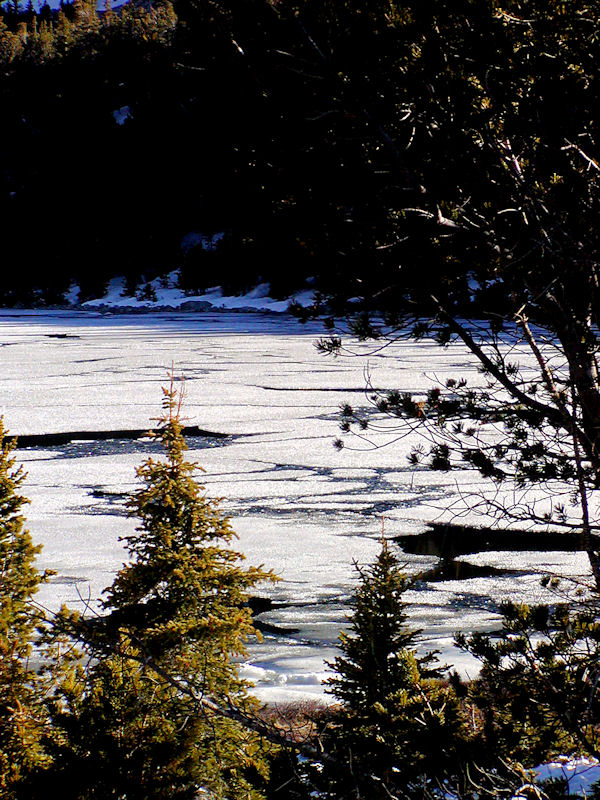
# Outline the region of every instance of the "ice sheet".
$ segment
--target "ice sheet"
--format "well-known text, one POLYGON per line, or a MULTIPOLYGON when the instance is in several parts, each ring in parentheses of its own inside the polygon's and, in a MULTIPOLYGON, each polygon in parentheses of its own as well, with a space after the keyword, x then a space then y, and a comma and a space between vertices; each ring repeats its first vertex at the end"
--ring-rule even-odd
MULTIPOLYGON (((135 468, 153 447, 146 441, 93 441, 95 431, 146 430, 160 410, 161 388, 171 367, 186 376, 185 422, 228 437, 190 440, 190 457, 207 470, 199 476, 209 496, 220 497, 240 537, 238 545, 249 561, 275 570, 283 581, 262 591, 275 604, 257 620, 283 630, 269 636, 268 645, 252 644, 247 672, 257 677, 260 697, 319 693, 324 660, 331 659, 357 575, 352 562, 367 563, 377 554, 382 527, 387 537, 423 530, 430 521, 454 518, 457 499, 485 491, 485 484, 474 472, 436 473, 410 467, 406 457, 415 441, 403 440, 390 447, 335 451, 340 404, 364 405, 364 366, 367 361, 374 386, 428 389, 433 378, 462 375, 477 379, 476 367, 460 344, 443 349, 430 342, 399 343, 382 356, 357 343, 358 358, 331 359, 318 354, 313 344, 323 331, 316 322, 303 326, 286 315, 233 313, 103 314, 97 312, 0 312, 0 346, 3 362, 0 407, 12 432, 20 435, 67 431, 89 432, 89 442, 19 451, 29 474, 25 490, 32 502, 27 511, 31 533, 45 546, 39 563, 58 572, 39 597, 51 609, 66 601, 80 606, 98 601, 124 558, 119 539, 136 524, 125 516, 125 495, 136 486, 135 468)), ((582 559, 562 561, 556 554, 513 554, 510 562, 489 553, 477 557, 483 563, 530 566, 530 574, 521 578, 498 577, 427 584, 410 593, 412 623, 423 629, 422 648, 440 647, 444 657, 467 673, 475 666, 451 646, 454 630, 490 629, 498 625, 497 604, 508 596, 533 601, 545 598, 536 572, 586 570, 582 559)), ((422 571, 427 558, 401 555, 410 572, 422 571)), ((479 523, 482 519, 467 505, 461 523, 479 523)))

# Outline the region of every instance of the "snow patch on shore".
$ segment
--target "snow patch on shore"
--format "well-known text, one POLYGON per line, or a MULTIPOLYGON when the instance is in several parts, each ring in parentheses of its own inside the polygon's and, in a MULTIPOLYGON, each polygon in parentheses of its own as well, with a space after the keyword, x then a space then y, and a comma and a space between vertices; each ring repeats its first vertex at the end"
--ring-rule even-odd
MULTIPOLYGON (((178 285, 179 274, 177 270, 165 277, 157 278, 140 285, 134 295, 127 293, 125 278, 119 277, 110 280, 105 296, 83 302, 79 308, 90 310, 111 311, 164 311, 173 310, 206 311, 215 310, 238 311, 258 311, 276 313, 287 312, 291 303, 307 306, 314 302, 315 294, 313 290, 305 289, 287 298, 278 300, 271 297, 271 288, 269 283, 262 283, 245 293, 238 295, 225 295, 221 286, 211 287, 198 294, 189 294, 178 285)), ((79 292, 78 287, 72 285, 64 300, 70 305, 76 304, 79 292)))
POLYGON ((563 780, 567 782, 567 791, 568 795, 590 796, 591 789, 600 779, 600 765, 597 759, 593 757, 575 757, 559 756, 554 761, 538 766, 533 770, 538 784, 550 780, 563 780))

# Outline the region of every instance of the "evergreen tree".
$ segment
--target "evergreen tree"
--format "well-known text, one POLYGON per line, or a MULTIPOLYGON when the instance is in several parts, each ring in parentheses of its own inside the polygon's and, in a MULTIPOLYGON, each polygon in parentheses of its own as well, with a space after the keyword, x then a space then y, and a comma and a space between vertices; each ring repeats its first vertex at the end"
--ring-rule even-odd
POLYGON ((356 711, 365 711, 405 683, 406 671, 401 654, 409 648, 414 649, 417 632, 407 626, 406 604, 402 598, 409 585, 408 579, 401 573, 397 559, 384 539, 381 550, 373 564, 365 569, 355 565, 361 581, 353 599, 353 613, 350 619, 350 633, 340 633, 340 645, 343 655, 337 657, 331 665, 338 675, 328 680, 331 692, 342 702, 356 711))
POLYGON ((469 696, 479 709, 483 735, 489 751, 532 767, 558 752, 578 751, 600 757, 600 699, 597 688, 600 677, 600 627, 596 602, 587 600, 582 606, 569 608, 566 603, 552 608, 509 603, 503 606, 502 629, 493 636, 483 633, 456 636, 459 646, 473 654, 482 664, 478 677, 469 684, 469 696))
POLYGON ((16 796, 18 784, 31 769, 46 762, 40 742, 44 718, 39 698, 37 677, 29 664, 36 627, 43 622, 43 613, 33 604, 33 597, 46 576, 39 573, 33 562, 42 548, 33 544, 30 534, 25 528, 21 509, 29 501, 19 493, 25 474, 21 466, 16 466, 12 453, 16 445, 16 441, 8 439, 2 418, 0 416, 0 797, 7 798, 16 796))
POLYGON ((55 703, 55 719, 63 734, 63 747, 57 748, 52 779, 65 798, 194 798, 202 788, 213 798, 260 798, 254 786, 267 776, 266 753, 259 737, 229 717, 213 713, 202 701, 205 697, 224 708, 252 714, 259 704, 247 695, 247 684, 239 678, 235 660, 244 655, 244 643, 254 632, 246 593, 258 583, 273 576, 259 568, 241 566, 242 556, 228 546, 235 535, 216 502, 205 499, 195 478, 197 466, 184 458, 185 445, 179 415, 181 398, 172 386, 164 390, 164 413, 156 436, 165 446, 166 460, 148 459, 137 471, 144 484, 131 499, 131 512, 142 521, 133 534, 123 538, 130 558, 106 593, 106 616, 89 622, 63 612, 63 620, 83 638, 98 662, 76 678, 73 670, 64 675, 55 703))
MULTIPOLYGON (((541 0, 490 0, 486 2, 419 2, 402 4, 409 16, 401 31, 411 45, 401 68, 405 118, 393 131, 404 155, 415 192, 397 206, 399 223, 389 272, 363 271, 356 282, 340 281, 341 292, 352 302, 344 308, 359 336, 397 339, 400 331, 435 338, 443 345, 456 338, 464 345, 487 378, 482 382, 458 375, 427 393, 392 390, 368 395, 379 413, 396 420, 404 432, 420 428, 434 446, 414 448, 413 461, 425 460, 433 469, 476 469, 496 484, 475 504, 505 526, 512 523, 549 525, 570 534, 576 531, 588 556, 596 591, 600 591, 600 526, 595 495, 600 484, 600 372, 597 364, 600 238, 596 224, 600 196, 599 83, 593 78, 600 51, 600 18, 597 5, 586 0, 545 2, 541 0), (532 485, 545 492, 544 498, 521 491, 532 485), (510 481, 522 496, 518 500, 509 488, 510 481)), ((344 408, 343 432, 357 422, 360 431, 378 426, 377 417, 344 408)), ((326 350, 338 350, 340 338, 323 343, 326 350)))
POLYGON ((331 665, 338 674, 328 680, 330 690, 342 703, 330 733, 339 757, 349 765, 347 771, 331 770, 329 778, 336 790, 355 791, 361 797, 389 797, 394 788, 406 791, 411 779, 437 777, 451 766, 450 757, 455 755, 465 737, 464 725, 458 700, 451 687, 441 681, 432 654, 422 657, 416 656, 414 648, 417 633, 406 625, 406 603, 401 598, 410 584, 399 568, 398 561, 384 539, 381 551, 373 565, 365 569, 358 568, 360 583, 354 598, 349 632, 340 635, 341 654, 331 665))

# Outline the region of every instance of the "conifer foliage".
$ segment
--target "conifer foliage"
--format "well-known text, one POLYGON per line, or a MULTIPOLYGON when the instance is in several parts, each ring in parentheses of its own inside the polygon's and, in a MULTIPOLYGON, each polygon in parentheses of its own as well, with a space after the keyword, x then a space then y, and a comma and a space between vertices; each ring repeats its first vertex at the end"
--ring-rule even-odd
POLYGON ((15 788, 25 772, 45 761, 40 743, 42 718, 36 675, 28 664, 36 627, 42 622, 43 614, 34 605, 33 598, 45 576, 39 573, 34 562, 42 547, 33 544, 30 534, 25 528, 21 509, 29 501, 18 492, 25 477, 22 466, 16 466, 13 454, 16 442, 7 438, 4 422, 0 416, 0 797, 15 797, 15 788))
POLYGON ((417 632, 407 626, 406 604, 402 598, 409 584, 407 579, 399 570, 398 561, 384 539, 381 550, 374 563, 366 568, 356 567, 361 581, 353 600, 354 611, 350 620, 350 633, 341 633, 340 640, 343 655, 336 658, 332 666, 340 676, 329 679, 332 691, 339 700, 356 710, 367 710, 400 686, 406 684, 406 665, 402 657, 407 649, 414 647, 417 632))
POLYGON ((598 691, 600 676, 600 628, 596 598, 591 598, 582 605, 570 608, 565 602, 554 607, 507 603, 502 608, 502 629, 493 636, 480 632, 457 636, 458 645, 473 654, 481 663, 480 675, 469 685, 469 696, 479 710, 487 746, 491 751, 528 765, 540 764, 550 752, 581 751, 598 758, 600 754, 600 697, 598 691))
POLYGON ((78 693, 71 679, 63 682, 69 713, 58 714, 67 744, 57 756, 54 776, 64 796, 76 798, 194 798, 202 788, 213 798, 260 798, 255 786, 266 776, 266 753, 258 736, 227 716, 213 713, 201 702, 204 697, 224 708, 252 714, 258 703, 247 695, 247 684, 239 678, 234 660, 244 654, 244 643, 253 632, 247 592, 272 575, 259 568, 241 566, 242 556, 228 546, 235 535, 216 502, 206 499, 195 478, 197 465, 186 460, 180 410, 182 396, 171 383, 164 391, 163 414, 155 437, 165 446, 165 460, 150 458, 136 471, 143 484, 131 499, 131 513, 141 520, 135 532, 123 539, 131 560, 125 564, 106 593, 105 616, 93 621, 75 620, 77 630, 98 661, 89 668, 78 693))
POLYGON ((406 792, 411 780, 440 776, 448 766, 450 754, 464 742, 464 725, 458 701, 451 687, 439 679, 440 669, 435 667, 433 654, 418 658, 414 649, 417 631, 411 630, 406 623, 406 604, 402 598, 410 583, 401 571, 398 560, 384 539, 381 551, 373 564, 366 569, 358 568, 360 583, 354 598, 349 632, 340 635, 341 654, 331 665, 339 675, 328 680, 331 691, 342 703, 333 728, 339 758, 347 763, 349 769, 332 776, 336 790, 354 791, 359 797, 388 797, 395 788, 406 792))

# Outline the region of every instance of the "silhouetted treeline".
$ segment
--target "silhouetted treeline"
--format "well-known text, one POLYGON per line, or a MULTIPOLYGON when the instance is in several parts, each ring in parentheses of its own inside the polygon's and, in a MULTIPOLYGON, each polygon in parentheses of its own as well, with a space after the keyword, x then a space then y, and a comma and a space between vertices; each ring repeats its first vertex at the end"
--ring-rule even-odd
MULTIPOLYGON (((487 3, 369 0, 157 0, 98 10, 87 0, 77 0, 54 11, 45 6, 39 13, 5 4, 0 24, 2 130, 0 136, 0 200, 4 273, 0 302, 54 301, 73 279, 83 284, 84 295, 97 294, 111 275, 125 275, 131 285, 181 266, 181 284, 191 289, 218 283, 236 289, 268 279, 275 293, 285 294, 313 275, 324 292, 344 300, 358 295, 392 311, 407 299, 418 306, 424 294, 451 295, 458 307, 468 301, 468 273, 494 261, 497 241, 507 239, 509 248, 526 242, 521 217, 495 215, 520 204, 513 185, 504 181, 502 143, 508 141, 534 165, 530 188, 570 217, 569 225, 588 227, 587 210, 572 201, 582 194, 564 176, 567 142, 580 141, 597 105, 597 87, 593 79, 599 14, 592 3, 546 3, 491 0, 487 3), (217 248, 181 247, 183 237, 190 233, 223 234, 217 248), (472 211, 467 224, 455 221, 472 211)), ((580 188, 585 189, 587 162, 581 161, 580 188)))

